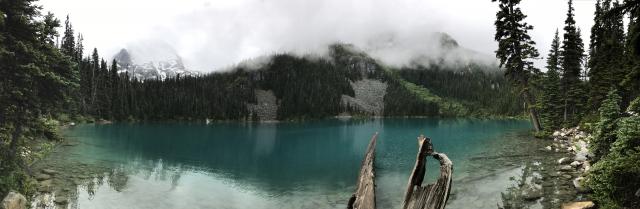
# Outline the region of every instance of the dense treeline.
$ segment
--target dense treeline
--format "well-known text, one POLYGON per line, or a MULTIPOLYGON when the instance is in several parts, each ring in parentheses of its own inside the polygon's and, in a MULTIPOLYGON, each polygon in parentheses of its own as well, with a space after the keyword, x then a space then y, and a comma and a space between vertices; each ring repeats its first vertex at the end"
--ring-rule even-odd
POLYGON ((591 160, 595 163, 587 178, 587 183, 593 190, 592 197, 600 208, 640 208, 640 201, 637 197, 640 192, 640 130, 640 97, 640 36, 640 1, 628 0, 623 2, 608 0, 598 0, 595 5, 596 9, 594 16, 595 23, 591 30, 589 51, 587 56, 574 17, 573 0, 568 1, 568 11, 562 41, 557 32, 547 59, 547 69, 545 74, 530 66, 531 60, 537 57, 537 53, 521 53, 535 50, 527 31, 534 28, 524 23, 524 16, 518 6, 521 1, 505 0, 499 0, 501 11, 497 14, 496 29, 496 39, 501 47, 497 52, 502 64, 507 70, 507 77, 521 88, 534 93, 536 105, 529 105, 534 121, 539 111, 541 124, 539 135, 544 136, 559 128, 580 125, 593 133, 594 137, 590 139, 591 160), (624 21, 625 15, 629 17, 629 24, 625 33, 624 21))
POLYGON ((72 94, 77 90, 79 76, 72 58, 62 53, 54 44, 60 22, 50 13, 43 16, 37 6, 33 4, 33 0, 14 0, 10 1, 0 1, 0 196, 4 196, 11 188, 29 194, 34 191, 28 176, 24 171, 30 161, 24 157, 30 151, 23 148, 26 139, 43 138, 53 139, 57 138, 52 128, 53 124, 47 119, 59 112, 65 110, 73 100, 72 94))
POLYGON ((522 100, 514 93, 514 89, 509 84, 503 75, 496 69, 492 69, 487 66, 471 65, 466 69, 462 70, 456 69, 448 69, 437 66, 413 68, 403 68, 399 72, 402 78, 410 82, 424 87, 430 90, 439 97, 448 98, 459 101, 467 107, 471 113, 508 116, 513 116, 522 114, 522 100))

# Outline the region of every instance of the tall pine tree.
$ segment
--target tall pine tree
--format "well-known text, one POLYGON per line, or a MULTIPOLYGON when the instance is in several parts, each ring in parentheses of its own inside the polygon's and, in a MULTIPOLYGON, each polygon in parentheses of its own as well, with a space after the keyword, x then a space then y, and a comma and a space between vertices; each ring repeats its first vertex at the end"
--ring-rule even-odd
POLYGON ((603 15, 611 11, 612 6, 615 8, 619 6, 617 1, 612 4, 612 0, 606 0, 602 2, 598 1, 595 14, 595 23, 592 28, 592 32, 590 50, 590 58, 588 63, 589 69, 589 110, 596 110, 611 88, 617 88, 618 84, 622 81, 627 73, 625 66, 625 38, 622 14, 610 15, 603 15))
POLYGON ((551 48, 547 58, 547 71, 543 76, 541 82, 542 87, 540 97, 537 102, 540 112, 541 121, 544 127, 547 127, 547 130, 560 127, 562 122, 563 104, 563 99, 560 86, 560 76, 559 72, 560 68, 560 40, 558 31, 556 31, 554 39, 552 42, 551 48))
POLYGON ((568 7, 567 19, 565 20, 564 35, 561 57, 562 77, 561 76, 562 89, 565 94, 563 119, 566 125, 574 125, 579 121, 584 105, 584 96, 585 92, 582 80, 580 79, 582 71, 582 65, 584 57, 584 45, 582 41, 581 36, 575 22, 574 15, 573 1, 569 0, 568 7))
POLYGON ((499 47, 496 52, 496 56, 500 61, 500 67, 505 68, 505 76, 509 79, 518 87, 525 101, 532 122, 536 131, 542 131, 542 127, 539 118, 535 105, 535 99, 530 89, 530 77, 538 71, 533 65, 532 59, 538 58, 539 54, 536 48, 534 47, 535 43, 527 32, 534 27, 523 21, 526 17, 519 7, 520 0, 491 0, 494 2, 499 2, 499 10, 496 15, 496 19, 495 23, 496 29, 495 40, 499 42, 499 47))

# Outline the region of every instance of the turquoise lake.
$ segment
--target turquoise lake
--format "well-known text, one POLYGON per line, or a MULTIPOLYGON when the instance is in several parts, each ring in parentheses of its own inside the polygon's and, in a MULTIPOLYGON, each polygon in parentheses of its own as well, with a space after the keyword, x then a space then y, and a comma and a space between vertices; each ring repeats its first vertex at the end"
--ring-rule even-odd
MULTIPOLYGON (((104 125, 85 124, 67 129, 64 134, 74 145, 57 152, 50 158, 62 161, 58 169, 98 165, 108 172, 100 172, 87 180, 78 182, 69 208, 219 208, 223 209, 246 208, 345 208, 349 197, 354 190, 359 168, 369 141, 374 133, 379 132, 376 160, 378 208, 399 208, 408 177, 415 162, 418 135, 423 134, 432 139, 436 151, 446 153, 454 164, 454 188, 449 208, 487 208, 495 208, 501 191, 510 185, 509 176, 517 174, 518 162, 490 162, 478 160, 488 156, 504 155, 523 147, 531 127, 529 121, 517 120, 440 119, 396 119, 340 120, 336 119, 309 122, 255 123, 120 123, 104 125), (490 187, 479 190, 474 188, 488 183, 490 187)), ((435 179, 437 166, 431 159, 427 179, 435 179)))

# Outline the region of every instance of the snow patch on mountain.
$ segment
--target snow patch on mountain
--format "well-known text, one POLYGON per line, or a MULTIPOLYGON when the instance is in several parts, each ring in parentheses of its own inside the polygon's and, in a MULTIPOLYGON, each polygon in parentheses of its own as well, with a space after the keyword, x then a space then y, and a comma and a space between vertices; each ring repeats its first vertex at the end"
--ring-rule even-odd
POLYGON ((199 76, 198 72, 188 70, 184 65, 182 59, 172 47, 165 43, 157 42, 139 42, 129 45, 126 49, 122 49, 114 56, 119 68, 119 73, 127 73, 133 78, 140 80, 147 80, 151 79, 162 80, 179 76, 199 76))

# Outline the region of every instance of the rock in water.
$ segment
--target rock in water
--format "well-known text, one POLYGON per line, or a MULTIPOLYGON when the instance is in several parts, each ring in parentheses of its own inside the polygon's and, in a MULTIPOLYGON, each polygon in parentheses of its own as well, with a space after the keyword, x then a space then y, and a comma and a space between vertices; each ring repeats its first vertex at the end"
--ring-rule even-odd
POLYGON ((54 175, 58 173, 58 172, 52 169, 42 169, 42 173, 49 175, 54 175))
POLYGON ((536 200, 543 197, 543 193, 542 189, 538 189, 533 187, 529 187, 523 190, 523 196, 525 200, 531 201, 536 200))
POLYGON ((35 180, 42 181, 46 180, 51 179, 51 176, 47 174, 40 174, 35 177, 37 179, 35 180))
POLYGON ((562 205, 562 209, 590 209, 595 207, 595 205, 593 202, 589 201, 586 201, 582 202, 578 202, 566 203, 562 205))
POLYGON ((0 209, 26 209, 26 205, 27 203, 26 198, 22 195, 18 193, 14 192, 10 192, 3 200, 0 206, 0 209))
POLYGON ((561 168, 558 170, 563 171, 565 172, 574 170, 574 168, 569 165, 565 165, 561 167, 559 167, 561 168))

